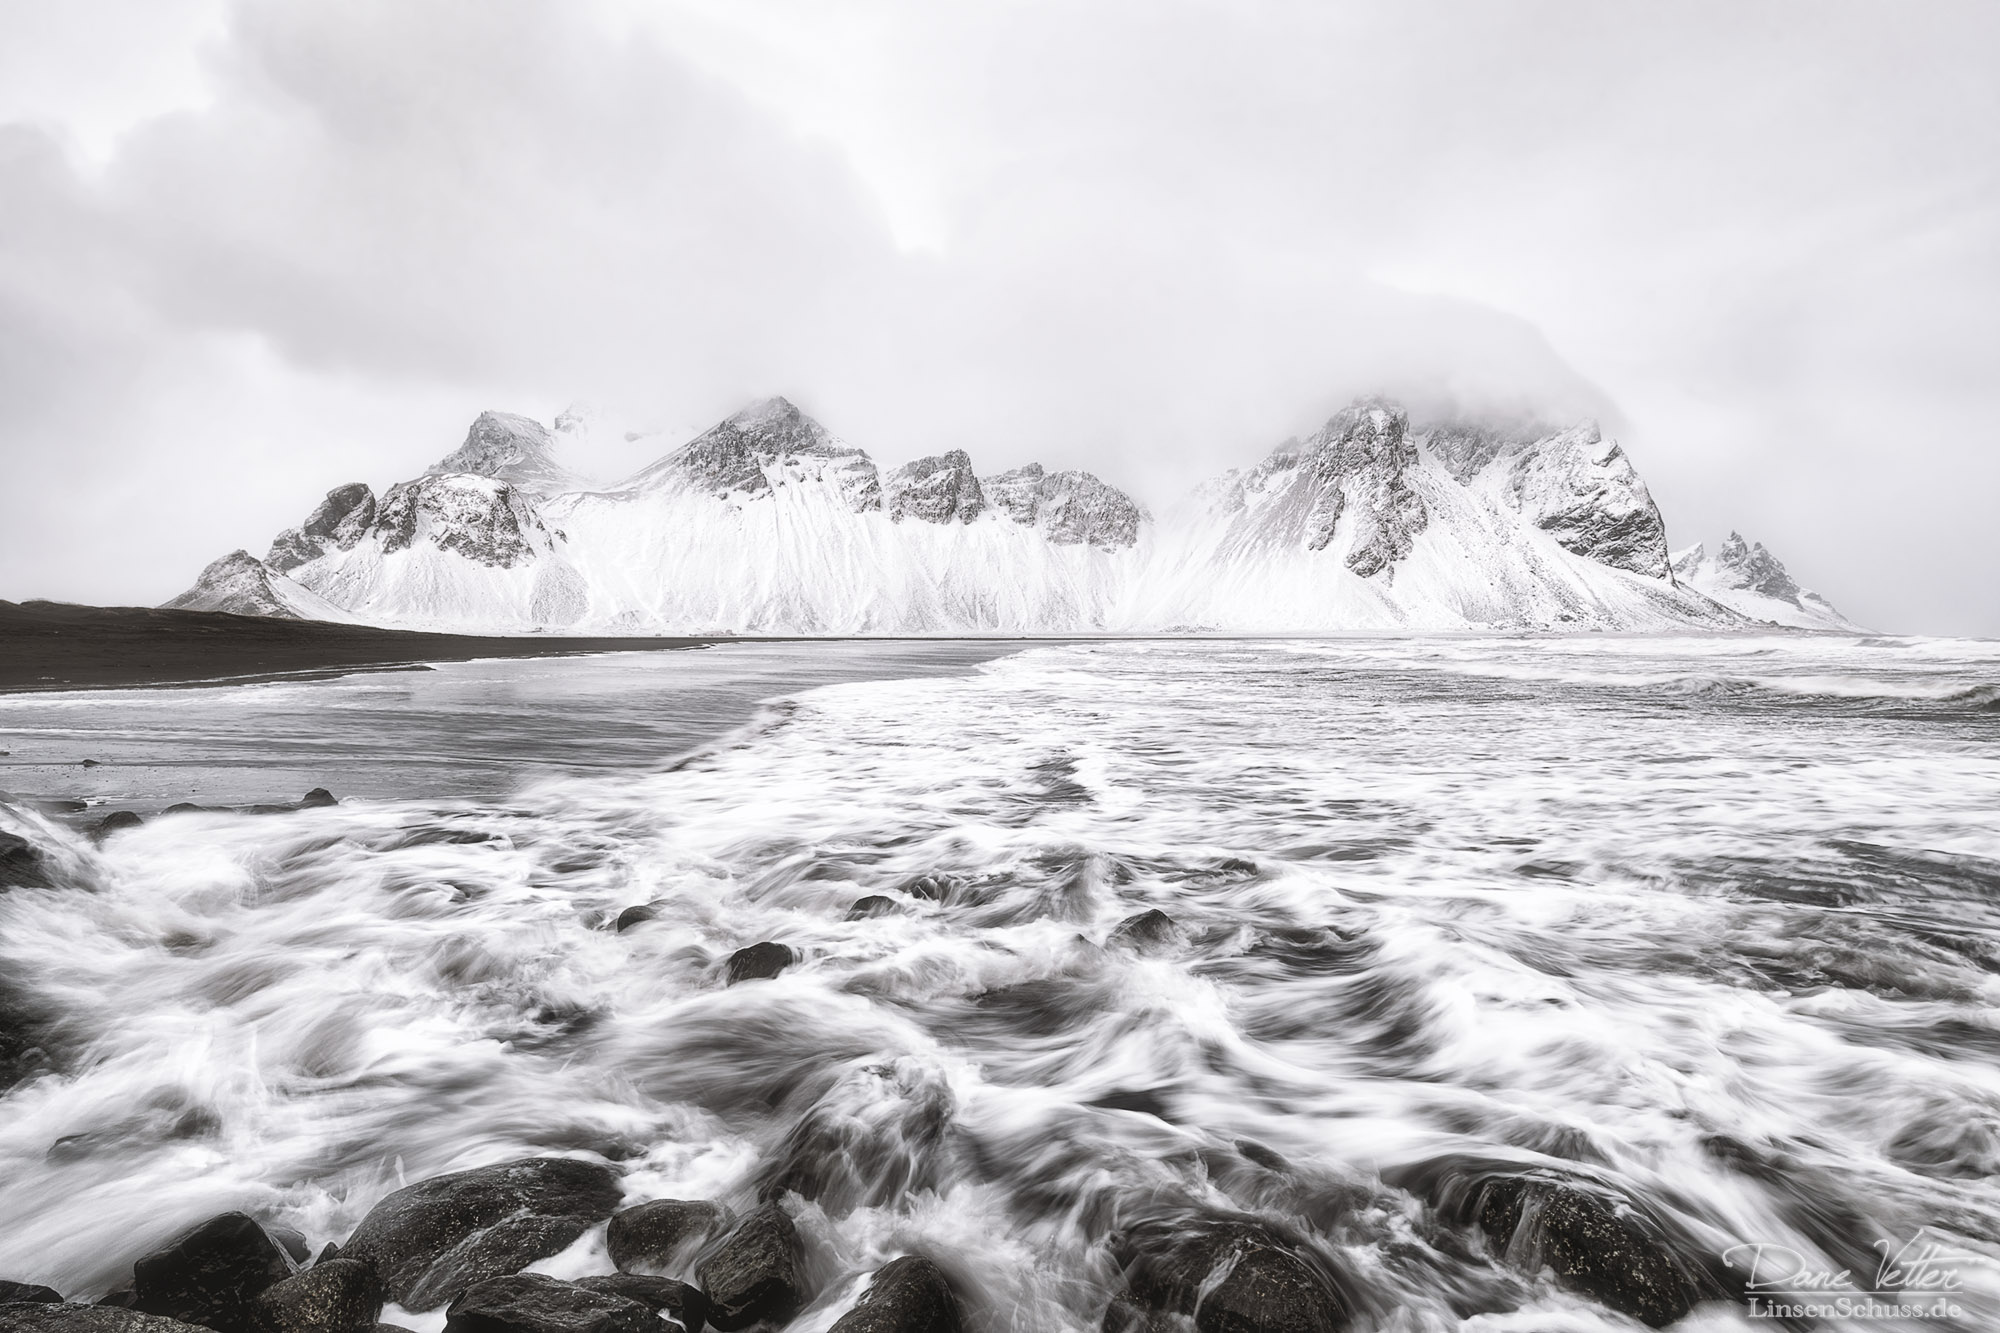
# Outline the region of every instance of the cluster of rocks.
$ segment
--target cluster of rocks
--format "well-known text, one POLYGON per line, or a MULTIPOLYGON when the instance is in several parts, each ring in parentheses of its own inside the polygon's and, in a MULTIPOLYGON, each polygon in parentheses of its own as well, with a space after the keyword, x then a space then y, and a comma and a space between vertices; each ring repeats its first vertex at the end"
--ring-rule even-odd
MULTIPOLYGON (((135 1263, 131 1280, 94 1304, 70 1302, 48 1286, 0 1280, 0 1333, 397 1333, 398 1326, 379 1323, 387 1303, 414 1314, 445 1308, 447 1333, 660 1333, 663 1320, 684 1333, 783 1326, 817 1294, 808 1277, 804 1244, 789 1214, 772 1202, 737 1220, 709 1201, 658 1200, 622 1209, 618 1176, 607 1166, 573 1159, 531 1158, 432 1178, 394 1192, 372 1209, 344 1246, 329 1243, 315 1259, 297 1234, 269 1229, 239 1211, 213 1217, 135 1263), (569 1281, 522 1270, 560 1253, 601 1223, 614 1272, 569 1281), (693 1283, 662 1275, 669 1270, 689 1274, 693 1283)), ((834 1333, 960 1333, 959 1302, 943 1272, 931 1260, 907 1255, 877 1269, 859 1301, 833 1325, 834 1333)))

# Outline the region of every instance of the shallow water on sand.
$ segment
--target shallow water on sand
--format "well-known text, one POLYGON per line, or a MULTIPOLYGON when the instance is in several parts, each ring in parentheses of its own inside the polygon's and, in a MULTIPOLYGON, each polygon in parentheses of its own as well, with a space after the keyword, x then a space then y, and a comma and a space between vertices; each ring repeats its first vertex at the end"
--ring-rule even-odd
MULTIPOLYGON (((597 696, 580 712, 555 687, 518 705, 556 751, 592 727, 620 742, 594 762, 485 800, 432 787, 290 815, 168 815, 102 843, 17 807, 0 820, 45 848, 62 886, 0 892, 0 975, 39 1018, 49 1065, 0 1099, 0 1275, 97 1293, 170 1232, 226 1207, 337 1240, 398 1181, 539 1151, 603 1157, 624 1170, 628 1198, 711 1197, 737 1208, 789 1188, 823 1287, 795 1327, 818 1333, 855 1293, 849 1276, 916 1249, 955 1274, 976 1333, 1097 1328, 1114 1285, 1110 1237, 1149 1220, 1246 1213, 1294 1227, 1355 1304, 1357 1329, 1626 1329, 1632 1322, 1498 1256, 1454 1206, 1469 1181, 1532 1167, 1633 1204, 1713 1296, 1689 1327, 1769 1327, 1728 1296, 1732 1247, 1766 1243, 1870 1284, 1883 1242, 1932 1241, 1954 1254, 1956 1316, 1908 1327, 2000 1327, 2000 647, 1968 642, 1776 638, 1109 643, 1038 647, 948 676, 839 683, 798 694, 674 762, 664 692, 597 696), (722 960, 757 940, 784 941, 803 956, 777 979, 723 986, 722 960), (1157 907, 1175 923, 1157 939, 1113 939, 1118 922, 1157 907), (849 920, 864 895, 891 898, 888 915, 849 920), (612 920, 639 903, 656 917, 621 934, 612 920)), ((410 736, 452 735, 451 708, 437 700, 410 736)), ((395 737, 398 703, 375 696, 376 735, 395 737)))

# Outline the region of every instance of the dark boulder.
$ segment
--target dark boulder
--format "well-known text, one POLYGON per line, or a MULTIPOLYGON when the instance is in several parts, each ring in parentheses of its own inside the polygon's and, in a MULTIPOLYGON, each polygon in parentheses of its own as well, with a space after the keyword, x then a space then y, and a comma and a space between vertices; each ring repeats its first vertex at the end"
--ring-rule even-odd
POLYGON ((311 1250, 306 1237, 295 1229, 278 1227, 271 1227, 266 1229, 268 1235, 291 1259, 295 1265, 305 1265, 312 1259, 311 1250))
POLYGON ((950 876, 939 874, 929 874, 914 878, 899 887, 908 896, 924 900, 941 902, 945 900, 954 884, 950 876))
POLYGON ((52 888, 52 882, 44 854, 29 841, 15 834, 0 831, 0 887, 52 888))
POLYGON ((1171 917, 1162 910, 1153 909, 1125 918, 1112 931, 1106 941, 1108 947, 1128 949, 1143 955, 1153 955, 1170 949, 1184 941, 1183 933, 1171 917))
POLYGON ((335 1258, 320 1263, 308 1270, 274 1284, 256 1298, 251 1309, 251 1326, 255 1333, 370 1333, 378 1319, 383 1305, 380 1283, 372 1267, 356 1260, 335 1258))
POLYGON ((628 907, 620 913, 615 922, 615 930, 621 933, 633 927, 657 919, 658 911, 650 905, 642 904, 628 907))
POLYGON ((649 1306, 622 1296, 591 1290, 539 1274, 516 1274, 482 1280, 453 1301, 448 1311, 445 1333, 662 1333, 661 1321, 649 1306))
POLYGON ((314 1263, 325 1263, 341 1256, 341 1247, 335 1242, 329 1241, 321 1250, 314 1263))
POLYGON ((51 1017, 46 1008, 8 980, 4 972, 0 972, 0 1092, 48 1068, 51 1063, 47 1043, 51 1017))
POLYGON ((1106 1319, 1122 1313, 1190 1317, 1199 1333, 1336 1333, 1348 1325, 1354 1310, 1335 1275, 1301 1245, 1260 1221, 1203 1218, 1142 1226, 1123 1236, 1117 1248, 1128 1286, 1106 1319))
POLYGON ((1496 1253, 1529 1274, 1548 1267, 1567 1287, 1657 1328, 1685 1316, 1698 1298, 1697 1288, 1653 1222, 1624 1201, 1565 1181, 1516 1177, 1487 1181, 1479 1200, 1478 1222, 1496 1253))
POLYGON ((63 1298, 52 1288, 40 1285, 0 1279, 0 1304, 17 1303, 60 1303, 63 1298))
POLYGON ((899 914, 900 905, 893 899, 880 895, 869 895, 858 900, 852 905, 846 915, 846 919, 851 921, 899 914))
POLYGON ((139 1259, 133 1267, 134 1310, 201 1325, 227 1333, 238 1333, 249 1328, 252 1304, 267 1288, 291 1275, 293 1267, 281 1249, 255 1220, 238 1211, 211 1218, 160 1249, 139 1259))
POLYGON ((805 1297, 802 1244, 791 1218, 774 1204, 767 1204, 752 1213, 698 1268, 698 1280, 709 1302, 708 1321, 725 1333, 731 1333, 766 1319, 781 1324, 794 1316, 805 1297))
POLYGON ((433 1267, 450 1258, 450 1271, 474 1279, 492 1275, 493 1264, 519 1257, 518 1267, 562 1250, 589 1226, 610 1216, 620 1203, 621 1189, 615 1172, 600 1164, 563 1158, 530 1158, 432 1178, 394 1192, 373 1208, 342 1250, 342 1256, 373 1264, 380 1278, 385 1298, 412 1310, 433 1308, 451 1299, 450 1283, 425 1281, 433 1267), (429 1305, 414 1303, 420 1282, 429 1305), (550 1218, 564 1224, 538 1227, 529 1224, 550 1218), (480 1244, 488 1232, 498 1233, 490 1243, 480 1244))
POLYGON ((331 792, 324 788, 314 788, 306 793, 298 804, 298 809, 310 809, 337 806, 340 802, 331 792))
POLYGON ((575 1216, 527 1216, 507 1219, 473 1234, 440 1256, 412 1286, 402 1304, 412 1311, 431 1310, 448 1303, 475 1284, 488 1279, 517 1273, 531 1264, 565 1250, 594 1224, 592 1218, 575 1216))
POLYGON ((738 950, 729 958, 726 966, 727 984, 732 985, 748 980, 773 978, 797 960, 796 953, 786 945, 765 941, 738 950))
POLYGON ((198 1333, 196 1327, 174 1319, 139 1312, 115 1306, 30 1302, 0 1305, 0 1333, 198 1333))
POLYGON ((707 1201, 653 1200, 619 1212, 611 1218, 606 1235, 607 1250, 615 1266, 623 1273, 638 1269, 669 1269, 689 1256, 696 1247, 721 1231, 728 1220, 720 1206, 707 1201))
POLYGON ((960 1333, 962 1323, 956 1298, 942 1271, 932 1261, 918 1256, 903 1256, 879 1268, 855 1305, 835 1322, 830 1333, 960 1333))
POLYGON ((681 1324, 688 1333, 700 1333, 707 1319, 707 1303, 703 1293, 689 1284, 666 1277, 629 1273, 580 1278, 575 1284, 588 1290, 604 1292, 637 1301, 681 1324))
POLYGON ((141 826, 144 822, 143 818, 134 811, 120 810, 107 815, 91 826, 90 835, 95 839, 100 841, 114 833, 126 829, 141 826))

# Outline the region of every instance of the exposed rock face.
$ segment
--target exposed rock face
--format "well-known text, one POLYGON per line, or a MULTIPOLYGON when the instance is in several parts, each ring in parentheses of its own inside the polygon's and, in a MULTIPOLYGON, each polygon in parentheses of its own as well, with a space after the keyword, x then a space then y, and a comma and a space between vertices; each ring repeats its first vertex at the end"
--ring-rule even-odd
POLYGON ((621 1272, 617 1274, 587 1277, 577 1280, 576 1285, 586 1290, 610 1294, 636 1301, 680 1324, 689 1333, 699 1333, 706 1323, 707 1303, 702 1293, 688 1284, 666 1277, 621 1272))
POLYGON ((267 1288, 291 1275, 293 1267, 279 1247, 255 1220, 242 1213, 226 1213, 204 1222, 161 1249, 139 1259, 133 1269, 135 1310, 201 1325, 227 1333, 243 1333, 251 1327, 253 1303, 267 1288))
POLYGON ((732 954, 726 965, 727 984, 733 985, 748 980, 774 978, 797 960, 793 949, 780 943, 765 941, 741 949, 732 954))
POLYGON ((954 449, 942 455, 921 458, 891 471, 883 481, 886 508, 893 519, 909 517, 936 524, 970 522, 986 509, 986 500, 967 453, 954 449))
POLYGON ((249 1323, 253 1333, 369 1333, 378 1320, 383 1304, 379 1280, 371 1266, 356 1260, 333 1258, 266 1288, 252 1304, 249 1323))
POLYGON ((1664 524, 1645 486, 1617 442, 1604 439, 1595 423, 1586 424, 1536 443, 1519 453, 1508 479, 1509 492, 1522 512, 1569 550, 1600 563, 1654 578, 1668 578, 1669 561, 1664 524))
POLYGON ((1547 1266, 1564 1284, 1614 1309, 1659 1328, 1684 1316, 1697 1300, 1698 1289, 1653 1225, 1628 1204, 1566 1182, 1513 1178, 1488 1182, 1480 1199, 1478 1220, 1489 1241, 1513 1266, 1532 1274, 1547 1266))
POLYGON ((1365 579, 1385 571, 1409 553, 1414 536, 1427 526, 1428 512, 1404 474, 1418 461, 1405 412, 1390 405, 1370 400, 1342 410, 1303 443, 1288 441, 1256 468, 1225 480, 1223 503, 1245 517, 1231 545, 1278 545, 1323 551, 1345 531, 1345 566, 1365 579))
POLYGON ((0 831, 0 887, 51 887, 51 881, 46 858, 40 849, 19 835, 0 831))
POLYGON ((167 608, 227 612, 232 614, 283 618, 346 621, 353 619, 346 612, 265 565, 247 552, 239 549, 207 565, 193 588, 164 604, 167 608))
POLYGON ((1675 554, 1672 565, 1676 579, 1752 617, 1805 628, 1851 629, 1856 627, 1825 598, 1797 584, 1781 562, 1760 543, 1749 543, 1733 530, 1712 557, 1700 543, 1675 554))
POLYGON ((782 396, 761 401, 724 421, 635 477, 633 486, 644 488, 674 476, 724 497, 733 492, 756 494, 770 490, 773 469, 832 478, 854 513, 881 509, 882 488, 877 468, 863 451, 846 445, 782 396))
POLYGON ((762 1320, 784 1323, 798 1310, 806 1296, 801 1242, 791 1218, 774 1204, 767 1204, 750 1215, 700 1266, 697 1279, 709 1302, 708 1321, 725 1333, 734 1333, 762 1320))
POLYGON ((613 1293, 592 1290, 535 1273, 488 1278, 452 1302, 445 1327, 448 1333, 662 1333, 659 1318, 647 1305, 613 1293))
POLYGON ((611 1218, 606 1237, 607 1250, 615 1266, 622 1272, 670 1269, 708 1239, 719 1233, 727 1222, 721 1207, 708 1201, 655 1200, 619 1212, 611 1218))
POLYGON ((1106 1333, 1118 1333, 1152 1324, 1146 1314, 1191 1317, 1198 1333, 1336 1333, 1352 1319, 1349 1303, 1324 1268, 1264 1225, 1248 1221, 1196 1220, 1172 1226, 1156 1225, 1137 1228, 1121 1245, 1127 1288, 1105 1319, 1106 1333))
POLYGON ((550 431, 532 418, 486 410, 474 421, 462 446, 428 469, 434 475, 457 473, 476 475, 504 482, 515 489, 533 495, 552 495, 579 488, 581 480, 555 460, 552 450, 554 439, 550 431))
POLYGON ((1185 941, 1185 935, 1171 917, 1161 909, 1152 909, 1123 919, 1106 938, 1107 947, 1128 949, 1145 956, 1155 956, 1169 951, 1185 941))
POLYGON ((902 1256, 878 1269, 856 1304, 833 1324, 831 1333, 960 1333, 962 1322, 956 1298, 942 1271, 932 1261, 918 1256, 902 1256))
POLYGON ((1089 473, 1075 470, 1049 473, 1039 464, 1032 464, 981 481, 984 494, 1007 517, 1020 524, 1037 527, 1054 544, 1122 548, 1134 545, 1147 514, 1132 498, 1089 473))
POLYGON ((432 1178, 394 1192, 375 1206, 354 1233, 341 1255, 373 1264, 387 1299, 414 1310, 435 1308, 502 1265, 520 1267, 566 1248, 588 1226, 611 1216, 622 1196, 616 1174, 605 1166, 571 1159, 532 1158, 432 1178))
POLYGON ((392 487, 379 506, 376 524, 385 554, 410 548, 422 536, 439 547, 484 565, 506 568, 528 563, 548 541, 548 534, 533 506, 507 483, 465 474, 445 474, 426 477, 392 487))
POLYGON ((196 1333, 197 1327, 178 1320, 109 1305, 92 1306, 35 1302, 0 1305, 0 1333, 196 1333))
POLYGON ((15 1303, 58 1303, 62 1301, 61 1295, 52 1288, 41 1285, 4 1280, 0 1280, 0 1305, 15 1303))
POLYGON ((352 550, 374 523, 377 499, 366 484, 356 482, 331 491, 300 528, 286 530, 275 539, 264 563, 283 574, 320 556, 330 550, 352 550))

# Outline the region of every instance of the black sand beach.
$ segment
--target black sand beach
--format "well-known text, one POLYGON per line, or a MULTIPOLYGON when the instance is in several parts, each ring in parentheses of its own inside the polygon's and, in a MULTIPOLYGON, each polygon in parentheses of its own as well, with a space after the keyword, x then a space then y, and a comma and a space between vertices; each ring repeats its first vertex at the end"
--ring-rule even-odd
POLYGON ((439 661, 690 648, 724 640, 690 637, 578 638, 532 635, 510 637, 438 634, 208 612, 128 607, 97 607, 33 600, 21 603, 0 600, 0 692, 232 682, 318 672, 337 672, 439 661))

